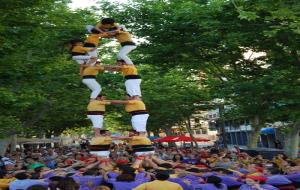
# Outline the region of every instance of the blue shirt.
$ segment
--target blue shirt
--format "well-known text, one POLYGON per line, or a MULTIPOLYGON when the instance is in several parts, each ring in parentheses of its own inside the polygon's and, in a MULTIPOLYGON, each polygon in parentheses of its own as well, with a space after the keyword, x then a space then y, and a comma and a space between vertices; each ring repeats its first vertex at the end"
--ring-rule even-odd
POLYGON ((31 186, 36 185, 42 185, 46 187, 48 187, 48 183, 44 182, 40 180, 29 179, 25 179, 23 180, 16 180, 10 183, 9 188, 11 190, 25 190, 31 186))

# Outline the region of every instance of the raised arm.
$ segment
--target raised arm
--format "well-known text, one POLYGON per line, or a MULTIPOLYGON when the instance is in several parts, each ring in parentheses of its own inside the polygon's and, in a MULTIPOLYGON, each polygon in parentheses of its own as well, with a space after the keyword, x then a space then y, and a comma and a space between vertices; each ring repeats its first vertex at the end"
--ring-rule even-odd
POLYGON ((120 71, 121 69, 121 67, 116 65, 103 65, 104 69, 104 70, 113 71, 120 71))
POLYGON ((132 137, 124 136, 121 136, 117 137, 111 137, 112 139, 117 140, 127 140, 131 138, 132 137))
POLYGON ((130 102, 128 101, 124 100, 126 101, 122 100, 107 100, 112 103, 110 104, 127 104, 130 102))
POLYGON ((82 64, 80 66, 80 71, 79 72, 80 76, 83 76, 83 72, 85 68, 85 66, 86 65, 82 64))

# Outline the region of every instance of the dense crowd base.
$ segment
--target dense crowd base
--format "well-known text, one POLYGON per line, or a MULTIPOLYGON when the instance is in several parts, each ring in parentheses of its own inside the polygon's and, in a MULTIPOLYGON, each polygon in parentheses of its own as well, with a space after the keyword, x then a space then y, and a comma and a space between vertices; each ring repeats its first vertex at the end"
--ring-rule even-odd
POLYGON ((169 147, 171 148, 159 147, 155 147, 155 153, 151 155, 137 156, 132 151, 126 144, 116 144, 111 146, 109 159, 90 154, 88 150, 84 149, 63 147, 54 149, 50 148, 45 149, 17 151, 8 153, 3 157, 1 157, 0 184, 0 190, 10 189, 11 190, 41 190, 45 189, 58 190, 132 190, 220 190, 233 189, 248 190, 271 190, 275 189, 286 190, 294 190, 300 187, 300 158, 292 160, 282 155, 278 155, 271 160, 264 159, 261 155, 255 157, 251 157, 245 153, 241 153, 238 151, 229 151, 225 149, 211 148, 194 149, 169 147))

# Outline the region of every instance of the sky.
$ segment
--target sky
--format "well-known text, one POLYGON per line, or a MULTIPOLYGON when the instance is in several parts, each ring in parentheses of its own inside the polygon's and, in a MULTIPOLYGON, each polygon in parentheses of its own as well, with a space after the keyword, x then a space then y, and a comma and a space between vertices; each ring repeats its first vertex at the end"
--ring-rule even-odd
MULTIPOLYGON (((72 0, 72 3, 69 4, 69 7, 73 9, 81 8, 85 8, 96 5, 98 0, 72 0)), ((124 3, 128 2, 128 0, 108 0, 112 2, 124 3)))

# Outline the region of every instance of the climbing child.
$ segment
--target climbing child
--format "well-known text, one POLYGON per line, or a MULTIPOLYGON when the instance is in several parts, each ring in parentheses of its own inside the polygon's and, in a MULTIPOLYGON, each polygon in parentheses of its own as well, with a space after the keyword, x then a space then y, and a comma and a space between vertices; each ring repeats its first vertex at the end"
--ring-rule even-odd
POLYGON ((87 48, 93 49, 91 50, 93 51, 89 51, 88 54, 89 55, 93 57, 98 57, 97 47, 99 46, 99 40, 102 38, 107 38, 109 37, 108 33, 104 32, 105 33, 100 33, 99 31, 95 30, 93 30, 91 34, 88 35, 84 43, 84 47, 87 48))
POLYGON ((132 50, 136 49, 136 45, 133 41, 130 33, 126 31, 124 27, 120 27, 114 32, 109 34, 113 37, 115 37, 120 44, 122 46, 117 55, 118 62, 120 60, 121 60, 125 62, 127 64, 133 64, 132 60, 127 56, 132 50))
POLYGON ((132 115, 131 122, 133 129, 138 132, 142 134, 144 134, 147 132, 146 129, 147 122, 149 115, 146 109, 146 107, 144 103, 140 97, 139 96, 135 96, 131 97, 127 95, 125 101, 119 100, 110 100, 111 104, 125 104, 125 110, 132 115))
POLYGON ((98 96, 95 100, 90 100, 90 101, 87 107, 87 116, 91 121, 93 125, 93 129, 95 137, 99 137, 100 135, 100 129, 104 128, 103 127, 103 123, 105 111, 106 104, 107 105, 111 104, 110 101, 105 101, 105 99, 103 96, 99 95, 98 96))
POLYGON ((99 72, 104 70, 104 67, 99 64, 101 63, 97 62, 95 65, 91 66, 84 64, 81 65, 80 70, 80 74, 82 77, 82 83, 83 83, 92 91, 90 97, 91 100, 95 100, 97 97, 101 92, 101 87, 99 83, 97 82, 96 77, 99 72))
POLYGON ((125 84, 126 92, 129 96, 133 97, 134 96, 142 96, 141 91, 140 85, 141 83, 141 78, 138 74, 138 73, 137 69, 134 64, 127 64, 123 61, 118 61, 118 65, 116 66, 106 66, 107 70, 109 68, 112 70, 119 71, 121 72, 125 79, 125 84))
POLYGON ((83 42, 80 40, 73 40, 69 43, 71 44, 70 52, 71 50, 72 59, 79 63, 80 64, 84 64, 84 63, 88 65, 95 62, 97 59, 97 57, 95 56, 88 55, 88 52, 96 50, 96 48, 87 48, 82 46, 84 45, 83 42))

